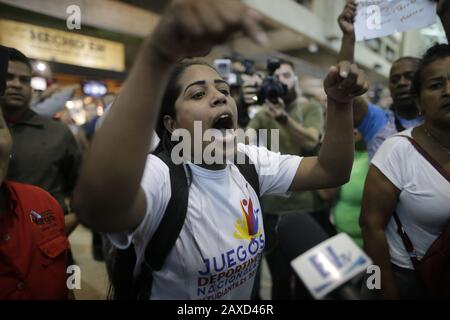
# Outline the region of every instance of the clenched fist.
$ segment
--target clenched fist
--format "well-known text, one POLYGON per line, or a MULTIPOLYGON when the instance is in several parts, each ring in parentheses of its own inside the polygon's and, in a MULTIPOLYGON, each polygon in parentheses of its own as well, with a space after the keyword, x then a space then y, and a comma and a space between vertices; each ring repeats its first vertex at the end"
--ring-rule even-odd
POLYGON ((345 104, 351 102, 354 97, 364 94, 369 89, 369 83, 363 70, 359 69, 356 64, 352 64, 347 61, 343 61, 336 66, 332 66, 324 82, 324 88, 328 98, 338 103, 345 104))
POLYGON ((174 62, 185 58, 206 55, 214 45, 222 43, 235 33, 241 31, 255 42, 259 44, 263 44, 267 41, 267 37, 262 31, 258 24, 260 17, 258 13, 246 7, 237 0, 216 1, 212 0, 174 0, 162 18, 149 40, 149 44, 152 48, 166 59, 174 62))
POLYGON ((354 37, 355 29, 354 24, 355 20, 357 7, 357 3, 353 0, 348 0, 342 12, 339 16, 338 19, 338 23, 341 30, 345 35, 353 35, 354 37))

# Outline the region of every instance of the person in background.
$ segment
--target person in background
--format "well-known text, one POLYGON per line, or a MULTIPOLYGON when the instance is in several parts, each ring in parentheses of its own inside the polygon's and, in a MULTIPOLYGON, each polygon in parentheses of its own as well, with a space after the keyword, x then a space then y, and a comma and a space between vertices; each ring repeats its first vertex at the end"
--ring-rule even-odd
MULTIPOLYGON (((279 104, 274 104, 267 100, 262 108, 251 120, 247 127, 255 130, 264 129, 269 130, 267 148, 271 149, 272 145, 270 138, 272 130, 279 130, 279 153, 304 156, 317 154, 318 147, 324 124, 322 108, 318 102, 312 98, 300 103, 297 88, 298 82, 293 63, 281 59, 279 68, 275 70, 274 76, 287 88, 284 96, 279 98, 279 104)), ((317 192, 311 191, 292 193, 289 198, 272 195, 260 198, 265 221, 265 230, 268 240, 265 254, 272 278, 272 299, 287 299, 292 298, 291 281, 293 274, 289 261, 285 260, 277 241, 276 226, 281 215, 295 212, 300 214, 320 211, 321 202, 317 192)))
MULTIPOLYGON (((413 77, 419 65, 420 59, 413 57, 401 57, 395 61, 392 65, 389 76, 389 88, 393 102, 391 108, 387 111, 376 105, 366 102, 366 100, 360 97, 354 100, 354 125, 363 136, 368 148, 369 158, 373 157, 376 151, 386 138, 405 129, 414 127, 423 123, 423 118, 420 114, 414 97, 411 91, 413 77)), ((348 0, 347 3, 338 19, 339 26, 343 33, 343 38, 338 60, 345 59, 350 61, 354 61, 355 42, 355 31, 354 22, 356 15, 357 3, 353 0, 348 0)), ((441 5, 446 1, 441 0, 441 5)))
POLYGON ((450 220, 450 45, 435 45, 426 52, 414 77, 413 89, 425 121, 423 125, 406 130, 387 139, 381 146, 373 158, 365 184, 360 224, 362 228, 365 250, 381 270, 381 290, 368 290, 363 286, 363 293, 369 297, 379 297, 385 299, 420 299, 430 297, 414 266, 424 256, 431 245, 449 226, 450 220))
POLYGON ((68 108, 64 107, 56 113, 53 118, 62 122, 68 127, 74 136, 78 144, 78 145, 83 156, 85 154, 89 146, 89 142, 86 136, 86 134, 82 127, 78 126, 73 119, 68 108))
MULTIPOLYGON (((389 88, 393 102, 389 110, 385 110, 376 105, 369 103, 362 97, 358 97, 354 102, 354 125, 363 136, 367 146, 370 160, 384 140, 388 137, 405 129, 412 128, 423 123, 423 118, 419 111, 414 95, 411 92, 412 84, 412 80, 420 62, 420 59, 413 57, 400 57, 391 66, 389 77, 389 88)), ((356 15, 357 3, 353 0, 348 0, 347 3, 338 19, 339 26, 343 33, 342 43, 338 61, 345 60, 354 62, 355 40, 355 32, 354 23, 356 15)), ((437 3, 437 13, 444 27, 447 39, 450 39, 450 0, 429 0, 437 3)))
POLYGON ((30 84, 32 68, 28 58, 16 49, 10 47, 7 78, 5 95, 0 99, 0 103, 14 142, 8 174, 8 179, 19 182, 38 186, 49 192, 59 203, 64 210, 68 234, 77 226, 76 216, 70 212, 70 203, 66 203, 66 198, 70 198, 71 194, 76 182, 81 161, 81 153, 71 131, 61 122, 37 114, 29 108, 32 88, 30 84))
MULTIPOLYGON (((17 300, 24 300, 37 299, 41 300, 56 299, 66 300, 70 296, 66 284, 66 256, 69 245, 65 232, 64 216, 62 209, 56 200, 48 193, 42 189, 34 186, 8 181, 6 177, 11 156, 12 146, 12 139, 0 109, 0 255, 1 259, 0 268, 0 300, 10 299, 17 300)), ((8 68, 9 52, 7 48, 0 46, 0 96, 3 95, 5 79, 8 68)))
POLYGON ((52 83, 46 90, 42 92, 35 92, 32 99, 30 103, 30 109, 36 113, 42 116, 53 118, 55 114, 60 111, 64 108, 67 101, 71 100, 76 90, 80 88, 79 84, 70 85, 61 87, 56 83, 52 83))
POLYGON ((337 189, 320 190, 319 192, 325 202, 334 203, 331 211, 335 227, 338 233, 343 232, 347 233, 362 249, 363 241, 361 229, 359 223, 361 208, 364 185, 369 166, 369 160, 366 146, 361 134, 355 128, 355 153, 353 165, 349 182, 337 189))

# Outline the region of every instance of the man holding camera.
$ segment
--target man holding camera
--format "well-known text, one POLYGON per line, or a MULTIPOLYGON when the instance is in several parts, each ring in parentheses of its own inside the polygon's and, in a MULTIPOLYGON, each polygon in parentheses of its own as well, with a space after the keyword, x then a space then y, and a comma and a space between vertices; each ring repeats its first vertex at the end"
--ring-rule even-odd
MULTIPOLYGON (((307 156, 317 154, 318 147, 324 124, 324 119, 321 105, 315 99, 310 99, 306 102, 299 102, 297 90, 297 80, 293 63, 286 61, 268 60, 269 76, 263 82, 259 90, 258 100, 263 102, 262 108, 249 123, 248 128, 269 130, 267 149, 272 147, 270 130, 279 130, 279 153, 284 154, 307 156)), ((272 299, 292 299, 290 282, 292 273, 289 263, 283 256, 276 242, 276 225, 280 216, 289 213, 310 213, 320 210, 319 199, 315 191, 293 193, 288 199, 278 196, 265 196, 261 198, 261 203, 264 214, 265 229, 267 240, 267 247, 266 257, 272 278, 272 299)))

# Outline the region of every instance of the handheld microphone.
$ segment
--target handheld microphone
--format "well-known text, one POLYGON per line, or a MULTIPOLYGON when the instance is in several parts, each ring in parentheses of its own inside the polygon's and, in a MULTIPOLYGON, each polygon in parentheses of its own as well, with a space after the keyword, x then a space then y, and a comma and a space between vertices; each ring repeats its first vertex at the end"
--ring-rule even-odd
POLYGON ((343 232, 329 239, 324 230, 307 214, 290 214, 282 217, 277 227, 281 249, 286 256, 291 262, 292 267, 315 299, 320 299, 328 297, 344 300, 360 300, 359 291, 352 287, 348 282, 365 271, 372 263, 369 257, 343 232))

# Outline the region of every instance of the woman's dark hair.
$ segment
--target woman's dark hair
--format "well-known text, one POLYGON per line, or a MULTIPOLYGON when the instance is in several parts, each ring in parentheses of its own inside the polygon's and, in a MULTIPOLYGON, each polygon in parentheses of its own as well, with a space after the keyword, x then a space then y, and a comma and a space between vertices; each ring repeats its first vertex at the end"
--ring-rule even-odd
POLYGON ((446 44, 436 44, 427 50, 420 62, 417 70, 414 76, 412 86, 412 92, 419 96, 420 96, 421 88, 423 83, 422 80, 423 73, 426 67, 432 63, 438 60, 450 57, 450 45, 446 44))
POLYGON ((216 69, 206 62, 199 60, 186 60, 188 61, 183 61, 177 64, 173 70, 169 78, 167 86, 162 99, 162 103, 158 121, 156 131, 161 140, 160 144, 157 149, 157 151, 164 150, 170 150, 174 147, 171 143, 171 133, 165 128, 164 123, 164 117, 168 115, 175 119, 176 113, 175 107, 175 103, 182 90, 179 83, 180 78, 184 72, 188 67, 196 65, 200 65, 207 66, 214 70, 216 69))

